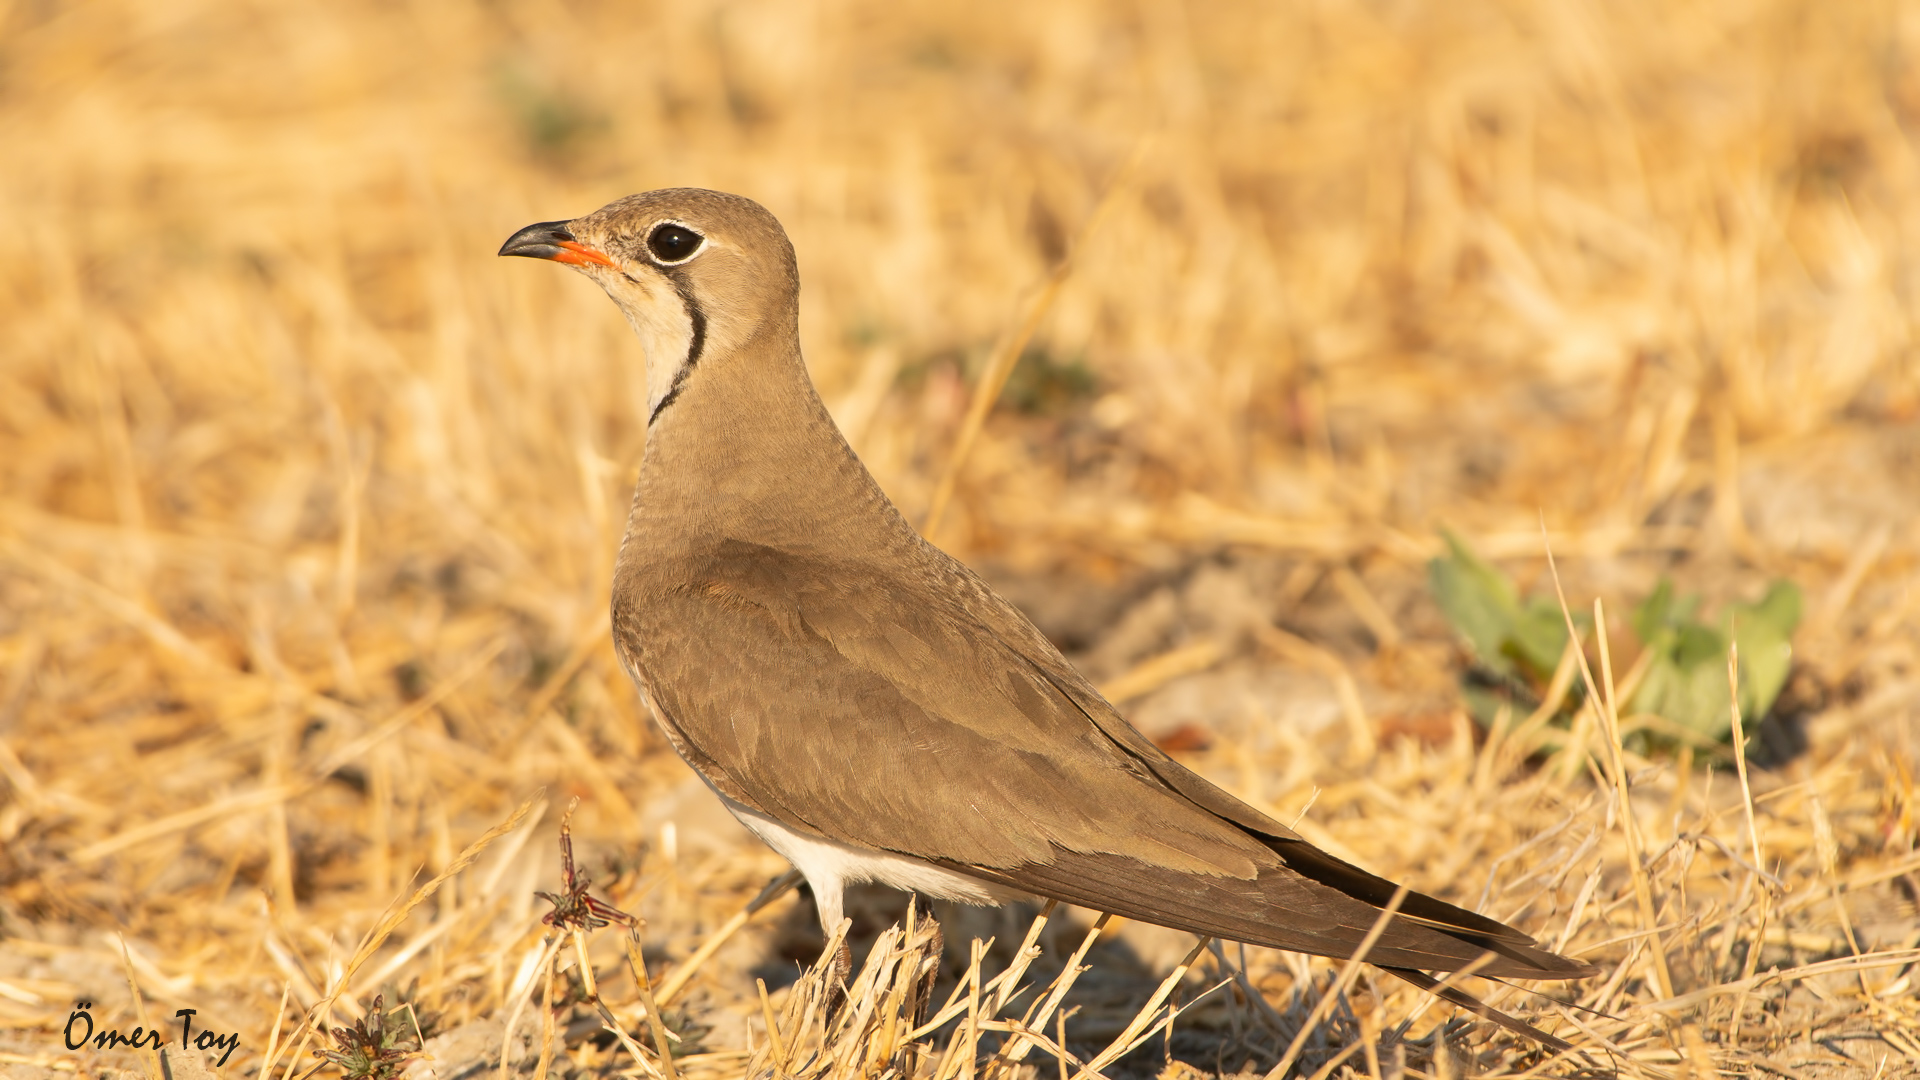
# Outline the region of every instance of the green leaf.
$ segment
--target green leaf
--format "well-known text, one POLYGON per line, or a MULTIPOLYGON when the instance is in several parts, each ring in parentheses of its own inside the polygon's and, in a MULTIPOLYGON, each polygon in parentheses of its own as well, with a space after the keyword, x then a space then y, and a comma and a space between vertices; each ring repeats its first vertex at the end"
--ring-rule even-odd
POLYGON ((1463 680, 1461 687, 1462 700, 1467 712, 1482 728, 1491 729, 1502 708, 1513 709, 1514 703, 1498 689, 1463 680))
POLYGON ((1653 642, 1663 629, 1678 629, 1690 623, 1699 605, 1699 598, 1695 596, 1676 597, 1670 580, 1663 576, 1652 593, 1633 611, 1630 620, 1636 635, 1643 643, 1653 642))
POLYGON ((1737 640, 1740 654, 1740 705, 1744 719, 1756 723, 1774 703, 1791 670, 1790 638, 1802 613, 1800 592, 1789 582, 1776 580, 1758 603, 1730 605, 1717 627, 1694 621, 1698 597, 1676 597, 1669 582, 1663 579, 1652 594, 1635 609, 1631 623, 1644 646, 1653 653, 1646 673, 1630 704, 1634 711, 1657 714, 1674 723, 1722 742, 1731 737, 1730 693, 1726 674, 1729 645, 1737 640))
POLYGON ((1663 576, 1656 586, 1655 591, 1633 610, 1630 621, 1635 634, 1643 644, 1651 644, 1669 624, 1673 605, 1673 594, 1671 582, 1663 576))
POLYGON ((1730 732, 1729 698, 1724 664, 1698 663, 1684 664, 1676 661, 1676 653, 1670 649, 1656 655, 1633 699, 1632 710, 1639 712, 1655 713, 1676 724, 1717 740, 1725 740, 1730 732))
POLYGON ((1511 637, 1514 650, 1532 671, 1543 677, 1554 671, 1567 647, 1568 635, 1565 616, 1557 603, 1540 598, 1529 600, 1512 628, 1511 637))
POLYGON ((1504 678, 1542 681, 1553 672, 1565 650, 1568 638, 1565 617, 1555 601, 1537 597, 1522 601, 1512 580, 1481 558, 1456 535, 1442 531, 1450 553, 1429 563, 1430 586, 1444 615, 1483 666, 1504 678))
POLYGON ((1776 580, 1758 603, 1750 605, 1731 605, 1726 617, 1730 636, 1739 645, 1740 701, 1743 718, 1756 721, 1765 716, 1783 688, 1791 670, 1791 635, 1801 619, 1802 599, 1799 589, 1789 581, 1776 580))
POLYGON ((1442 532, 1449 554, 1429 561, 1429 584, 1443 615, 1467 644, 1478 661, 1499 674, 1510 677, 1517 673, 1506 649, 1521 615, 1517 591, 1506 575, 1482 560, 1451 531, 1442 532))
POLYGON ((1684 669, 1717 665, 1724 667, 1726 660, 1728 641, 1724 634, 1712 628, 1696 624, 1688 624, 1671 631, 1673 643, 1671 649, 1673 660, 1684 669))

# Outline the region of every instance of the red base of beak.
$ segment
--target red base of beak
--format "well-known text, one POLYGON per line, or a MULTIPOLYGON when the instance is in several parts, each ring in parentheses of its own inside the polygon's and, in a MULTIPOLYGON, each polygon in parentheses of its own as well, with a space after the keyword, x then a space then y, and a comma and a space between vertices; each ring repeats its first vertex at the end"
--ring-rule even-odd
POLYGON ((613 261, 596 249, 575 241, 561 241, 556 246, 564 250, 560 253, 551 257, 553 261, 571 265, 598 265, 610 268, 616 267, 613 261))

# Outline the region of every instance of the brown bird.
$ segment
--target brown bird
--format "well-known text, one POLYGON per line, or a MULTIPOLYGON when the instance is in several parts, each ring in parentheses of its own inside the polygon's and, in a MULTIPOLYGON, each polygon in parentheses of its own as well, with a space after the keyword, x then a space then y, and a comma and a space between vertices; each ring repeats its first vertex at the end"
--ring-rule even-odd
MULTIPOLYGON (((629 196, 577 220, 536 223, 515 233, 498 253, 561 261, 594 279, 618 305, 644 345, 649 393, 645 458, 618 559, 611 605, 615 649, 671 743, 738 819, 805 874, 828 933, 841 921, 844 886, 869 881, 973 904, 1036 895, 1203 935, 1343 959, 1355 953, 1397 886, 1314 847, 1292 830, 1183 767, 1127 723, 1016 608, 909 526, 848 445, 813 387, 799 349, 796 255, 779 222, 759 204, 735 195, 683 187, 629 196)), ((1595 969, 1544 949, 1516 928, 1412 892, 1365 959, 1423 987, 1490 954, 1479 974, 1520 979, 1582 979, 1595 969)), ((1442 996, 1559 1048, 1562 1042, 1446 987, 1442 996)))

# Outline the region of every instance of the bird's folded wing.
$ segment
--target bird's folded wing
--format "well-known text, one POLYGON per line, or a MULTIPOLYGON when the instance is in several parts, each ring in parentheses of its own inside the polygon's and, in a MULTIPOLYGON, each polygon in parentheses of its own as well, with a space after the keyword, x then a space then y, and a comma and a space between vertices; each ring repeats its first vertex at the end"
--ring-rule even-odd
MULTIPOLYGON (((955 591, 968 598, 968 611, 996 637, 1008 643, 1081 711, 1099 730, 1166 785, 1206 811, 1235 824, 1261 840, 1294 873, 1376 909, 1387 904, 1399 886, 1309 844, 1293 831, 1175 761, 1124 719, 1018 611, 956 563, 961 573, 974 579, 972 589, 955 591)), ((1531 937, 1500 922, 1415 891, 1404 897, 1398 919, 1428 925, 1505 957, 1487 973, 1529 977, 1575 978, 1593 974, 1592 966, 1539 949, 1531 937)))
MULTIPOLYGON (((1241 940, 1337 956, 1357 945, 1396 886, 1314 848, 1283 826, 1180 766, 1119 717, 1028 622, 970 573, 944 557, 921 561, 916 572, 880 574, 864 566, 732 541, 677 568, 670 581, 623 606, 620 645, 683 754, 723 793, 788 825, 847 843, 910 855, 1011 886, 1138 918, 1241 940)), ((1381 944, 1381 963, 1451 970, 1489 950, 1504 957, 1488 973, 1569 977, 1584 967, 1552 956, 1515 929, 1415 893, 1381 944)))
POLYGON ((1008 867, 1048 860, 1057 848, 1122 854, 1184 872, 1252 879, 1263 849, 1241 830, 1194 806, 1111 742, 1043 675, 966 617, 915 589, 842 565, 737 542, 675 574, 676 582, 627 604, 618 631, 622 649, 687 757, 724 793, 791 826, 857 845, 973 865, 1008 867))
MULTIPOLYGON (((1174 790, 1206 810, 1231 821, 1258 837, 1295 873, 1378 909, 1388 904, 1398 885, 1335 857, 1179 764, 1137 731, 1056 653, 1052 663, 1039 656, 1033 660, 1094 723, 1174 790)), ((1475 943, 1563 978, 1586 977, 1593 968, 1537 948, 1532 938, 1508 925, 1415 891, 1404 898, 1399 917, 1462 936, 1475 943)), ((1506 971, 1521 978, 1519 971, 1506 971)))

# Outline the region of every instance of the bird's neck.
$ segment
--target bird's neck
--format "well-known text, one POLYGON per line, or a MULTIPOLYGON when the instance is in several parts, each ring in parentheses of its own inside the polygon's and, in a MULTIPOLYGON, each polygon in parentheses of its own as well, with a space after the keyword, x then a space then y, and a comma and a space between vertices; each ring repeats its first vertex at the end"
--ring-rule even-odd
POLYGON ((704 544, 736 541, 798 551, 816 550, 856 557, 918 540, 851 450, 816 393, 796 346, 787 334, 767 334, 767 340, 751 340, 726 355, 703 358, 687 376, 677 397, 652 423, 620 559, 625 566, 673 560, 704 544))

